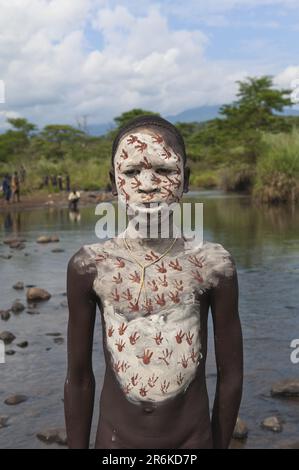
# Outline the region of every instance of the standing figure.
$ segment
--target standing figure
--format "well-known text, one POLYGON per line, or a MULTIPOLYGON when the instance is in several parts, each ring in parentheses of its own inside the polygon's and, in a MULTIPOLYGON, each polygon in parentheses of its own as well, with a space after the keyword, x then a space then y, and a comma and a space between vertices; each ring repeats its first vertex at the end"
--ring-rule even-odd
POLYGON ((15 171, 12 177, 12 202, 20 202, 20 181, 18 175, 19 174, 15 171))
MULTIPOLYGON (((137 231, 132 214, 125 230, 107 241, 83 246, 68 262, 67 291, 69 310, 68 335, 68 364, 64 402, 68 444, 70 448, 88 448, 94 403, 95 379, 92 368, 93 333, 97 305, 100 312, 103 331, 103 348, 106 366, 103 386, 100 399, 100 414, 95 443, 97 449, 183 449, 228 448, 236 421, 241 400, 243 369, 241 328, 238 312, 238 285, 236 267, 231 255, 221 244, 211 242, 191 243, 173 226, 173 215, 170 210, 167 216, 171 229, 167 238, 163 237, 161 227, 155 235, 149 234, 150 224, 137 231), (209 309, 213 318, 217 372, 217 384, 212 415, 210 419, 205 371, 209 309)), ((183 192, 188 192, 189 169, 186 165, 185 145, 182 136, 172 124, 158 116, 140 116, 120 129, 113 143, 110 175, 113 194, 128 208, 139 207, 141 216, 146 220, 156 212, 160 225, 166 221, 161 207, 181 202, 183 192), (150 203, 156 203, 154 210, 150 203)))
POLYGON ((4 195, 5 200, 7 204, 10 202, 11 196, 12 190, 11 192, 11 187, 10 178, 8 174, 6 174, 3 179, 2 186, 2 188, 4 195))

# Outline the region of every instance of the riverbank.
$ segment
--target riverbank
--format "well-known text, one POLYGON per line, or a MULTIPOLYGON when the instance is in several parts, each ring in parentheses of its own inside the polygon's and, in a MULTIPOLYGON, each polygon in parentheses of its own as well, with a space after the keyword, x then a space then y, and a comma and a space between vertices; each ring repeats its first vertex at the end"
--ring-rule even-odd
MULTIPOLYGON (((0 199, 0 212, 15 211, 27 210, 30 209, 47 207, 57 207, 64 208, 68 207, 68 193, 64 191, 59 193, 48 193, 44 191, 37 191, 31 194, 21 195, 21 201, 7 204, 4 199, 0 199)), ((88 205, 104 201, 109 201, 113 199, 112 192, 94 191, 80 191, 81 196, 79 206, 88 206, 88 205)))

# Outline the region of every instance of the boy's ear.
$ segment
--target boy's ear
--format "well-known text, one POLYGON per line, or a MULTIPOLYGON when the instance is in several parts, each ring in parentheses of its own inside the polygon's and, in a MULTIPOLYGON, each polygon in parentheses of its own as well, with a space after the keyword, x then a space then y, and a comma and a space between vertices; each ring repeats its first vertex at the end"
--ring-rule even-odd
POLYGON ((184 181, 183 192, 187 193, 189 190, 189 184, 190 172, 190 168, 187 166, 185 166, 184 169, 184 181))
POLYGON ((111 182, 112 193, 114 196, 118 195, 117 188, 116 189, 115 175, 114 170, 112 167, 109 171, 110 182, 111 182))

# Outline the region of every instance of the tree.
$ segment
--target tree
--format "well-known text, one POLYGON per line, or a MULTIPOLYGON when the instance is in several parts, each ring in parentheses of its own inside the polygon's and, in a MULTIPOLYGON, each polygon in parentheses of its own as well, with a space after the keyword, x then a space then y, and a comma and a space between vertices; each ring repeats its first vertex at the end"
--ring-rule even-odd
POLYGON ((226 119, 218 120, 221 127, 245 131, 251 130, 266 131, 280 131, 285 130, 286 121, 279 116, 274 114, 274 111, 278 112, 282 112, 285 106, 292 106, 292 101, 290 95, 292 91, 288 89, 283 89, 279 90, 273 88, 273 80, 271 76, 264 76, 260 77, 249 77, 244 81, 237 81, 239 88, 237 95, 239 99, 230 105, 225 105, 220 108, 220 114, 226 119))
POLYGON ((27 138, 31 136, 33 132, 37 130, 37 126, 34 124, 29 122, 27 119, 23 118, 8 118, 7 121, 15 130, 23 133, 27 138))

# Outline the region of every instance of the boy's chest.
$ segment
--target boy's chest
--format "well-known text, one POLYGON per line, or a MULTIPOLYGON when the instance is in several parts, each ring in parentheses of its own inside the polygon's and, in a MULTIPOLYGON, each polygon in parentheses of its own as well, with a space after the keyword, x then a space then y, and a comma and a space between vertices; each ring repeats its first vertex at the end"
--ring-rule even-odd
POLYGON ((128 320, 151 315, 165 310, 174 312, 180 310, 186 302, 198 302, 201 295, 201 287, 204 283, 202 267, 204 262, 203 257, 197 256, 166 257, 156 261, 154 253, 148 253, 140 264, 126 258, 115 255, 100 255, 96 261, 101 264, 101 270, 104 274, 96 287, 96 291, 103 303, 111 305, 115 311, 125 316, 128 320))

